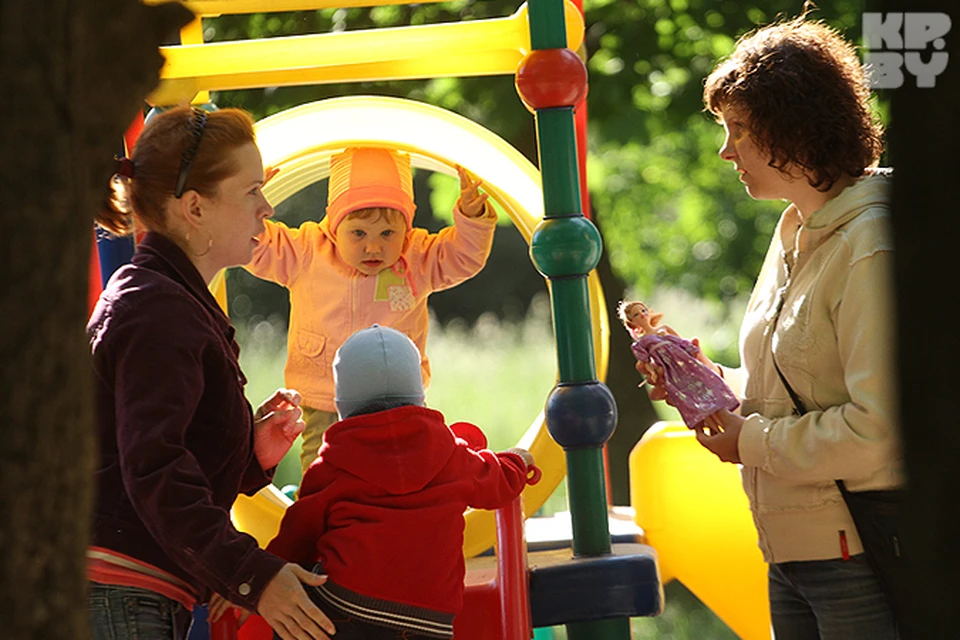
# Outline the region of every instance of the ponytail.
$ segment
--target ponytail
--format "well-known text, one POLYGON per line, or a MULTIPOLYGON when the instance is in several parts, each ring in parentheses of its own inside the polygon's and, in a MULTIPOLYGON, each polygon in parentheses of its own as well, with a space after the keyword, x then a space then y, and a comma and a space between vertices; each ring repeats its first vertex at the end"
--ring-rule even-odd
MULTIPOLYGON (((95 216, 96 222, 114 234, 127 235, 133 231, 135 220, 151 230, 162 232, 166 231, 166 208, 169 198, 173 197, 184 152, 197 140, 191 130, 192 111, 185 105, 160 113, 149 119, 134 148, 131 158, 118 158, 116 172, 110 179, 103 202, 95 216)), ((222 181, 235 173, 237 169, 229 159, 231 150, 255 141, 252 117, 241 109, 228 108, 210 112, 203 137, 196 150, 186 187, 207 196, 213 195, 222 181)))
POLYGON ((118 165, 117 172, 111 176, 103 201, 95 215, 95 222, 118 237, 132 233, 134 227, 133 212, 130 200, 130 184, 134 174, 134 164, 129 158, 117 158, 118 165))

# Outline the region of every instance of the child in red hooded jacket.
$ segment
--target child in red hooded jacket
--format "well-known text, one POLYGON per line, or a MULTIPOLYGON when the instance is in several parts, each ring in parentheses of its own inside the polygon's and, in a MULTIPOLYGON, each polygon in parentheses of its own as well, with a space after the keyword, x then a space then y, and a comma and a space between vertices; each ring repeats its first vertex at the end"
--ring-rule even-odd
POLYGON ((333 364, 337 407, 342 419, 327 430, 319 455, 304 477, 299 500, 288 508, 275 539, 268 545, 268 551, 330 576, 325 584, 307 589, 311 598, 336 624, 338 639, 452 638, 454 616, 461 609, 465 570, 462 550, 464 525, 463 514, 467 507, 494 509, 509 503, 521 493, 534 462, 529 452, 518 448, 499 453, 475 448, 455 434, 460 429, 474 439, 478 430, 465 422, 447 426, 441 413, 425 407, 418 349, 407 336, 391 328, 374 325, 353 334, 338 351, 333 364))

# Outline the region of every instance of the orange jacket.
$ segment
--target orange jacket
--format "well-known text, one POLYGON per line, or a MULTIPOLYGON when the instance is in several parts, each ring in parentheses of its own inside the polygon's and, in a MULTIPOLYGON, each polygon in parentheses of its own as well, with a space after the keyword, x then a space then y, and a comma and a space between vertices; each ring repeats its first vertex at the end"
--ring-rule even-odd
POLYGON ((353 332, 377 323, 405 332, 421 351, 424 388, 430 381, 430 365, 425 353, 428 324, 427 300, 430 293, 450 288, 474 276, 482 269, 491 250, 496 223, 496 214, 488 202, 484 215, 470 219, 454 208, 454 225, 433 234, 417 227, 408 232, 403 256, 409 275, 401 277, 388 268, 373 276, 364 275, 343 262, 338 255, 334 237, 328 231, 326 218, 318 222, 306 222, 294 230, 279 222, 268 221, 252 260, 245 268, 254 275, 281 285, 289 290, 291 306, 285 385, 301 392, 304 406, 335 413, 332 362, 337 349, 353 332))

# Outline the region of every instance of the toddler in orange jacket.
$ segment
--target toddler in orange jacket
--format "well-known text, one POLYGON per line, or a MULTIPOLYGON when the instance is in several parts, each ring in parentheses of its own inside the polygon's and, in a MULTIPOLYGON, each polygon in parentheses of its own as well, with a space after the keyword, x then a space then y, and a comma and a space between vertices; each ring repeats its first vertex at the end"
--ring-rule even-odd
POLYGON ((447 424, 441 412, 425 407, 419 353, 407 336, 390 328, 375 325, 352 334, 338 350, 333 366, 340 419, 325 433, 318 457, 304 476, 300 499, 286 510, 278 532, 266 550, 329 577, 327 583, 309 590, 309 598, 336 624, 336 640, 442 640, 452 638, 454 617, 462 610, 465 569, 463 550, 465 508, 497 509, 516 499, 526 484, 536 482, 538 472, 531 454, 520 447, 497 453, 488 449, 482 431, 470 423, 447 424))
MULTIPOLYGON (((320 222, 306 222, 296 229, 268 219, 265 232, 258 237, 253 259, 245 268, 254 275, 288 288, 291 306, 285 374, 286 386, 300 390, 306 423, 300 463, 304 472, 317 455, 324 431, 337 419, 331 361, 339 346, 356 330, 376 323, 392 327, 408 335, 424 354, 428 327, 427 299, 431 293, 454 286, 476 275, 483 268, 491 250, 497 215, 479 185, 459 167, 461 193, 454 209, 454 224, 434 234, 412 226, 415 211, 410 156, 387 148, 354 147, 332 156, 326 214, 320 222)), ((429 360, 424 356, 420 367, 425 387, 430 381, 429 360)))

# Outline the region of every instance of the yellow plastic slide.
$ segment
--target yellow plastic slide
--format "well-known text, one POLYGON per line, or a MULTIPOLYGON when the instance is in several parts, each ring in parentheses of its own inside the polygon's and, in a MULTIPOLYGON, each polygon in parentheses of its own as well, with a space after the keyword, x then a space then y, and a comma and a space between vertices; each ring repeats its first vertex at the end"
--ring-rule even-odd
POLYGON ((697 442, 694 433, 682 424, 659 422, 649 429, 632 451, 629 460, 631 496, 636 522, 644 531, 647 543, 656 549, 663 582, 677 578, 744 640, 766 640, 770 638, 770 620, 768 603, 766 567, 761 555, 746 496, 742 489, 737 465, 724 463, 697 442))

